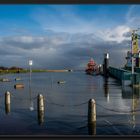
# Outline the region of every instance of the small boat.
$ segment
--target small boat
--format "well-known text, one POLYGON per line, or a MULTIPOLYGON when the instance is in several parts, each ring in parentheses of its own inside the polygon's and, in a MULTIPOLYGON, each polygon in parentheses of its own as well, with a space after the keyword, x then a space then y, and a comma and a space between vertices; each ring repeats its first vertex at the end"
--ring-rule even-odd
POLYGON ((63 84, 67 82, 65 81, 59 81, 56 83, 61 84, 63 84))
POLYGON ((86 74, 93 75, 98 75, 99 73, 99 67, 98 66, 93 59, 94 58, 91 58, 87 65, 86 71, 85 69, 86 74))

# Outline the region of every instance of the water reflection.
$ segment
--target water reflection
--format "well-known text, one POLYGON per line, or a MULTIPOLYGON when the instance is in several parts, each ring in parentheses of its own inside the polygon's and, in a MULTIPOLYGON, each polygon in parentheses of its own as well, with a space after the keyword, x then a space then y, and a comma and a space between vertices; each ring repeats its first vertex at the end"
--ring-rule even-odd
POLYGON ((129 86, 123 86, 122 89, 122 98, 125 99, 133 99, 134 98, 139 99, 139 96, 140 88, 136 87, 133 87, 133 88, 129 86))
POLYGON ((30 111, 33 111, 34 110, 34 106, 33 101, 32 94, 31 81, 31 77, 30 75, 29 86, 29 94, 30 98, 29 96, 30 100, 30 108, 29 106, 30 111))
POLYGON ((40 110, 38 110, 38 123, 39 125, 43 124, 44 120, 44 115, 45 117, 44 113, 45 115, 44 111, 40 110))
POLYGON ((96 122, 92 123, 88 123, 88 131, 89 135, 96 135, 96 122))
POLYGON ((10 113, 10 104, 6 104, 5 102, 5 112, 6 114, 10 113))
POLYGON ((140 88, 137 88, 133 87, 132 90, 132 95, 133 93, 132 100, 132 127, 135 128, 136 124, 136 108, 138 107, 139 99, 139 94, 140 88))
POLYGON ((107 102, 109 102, 109 88, 108 81, 108 77, 104 77, 104 86, 103 84, 104 90, 104 94, 107 99, 107 102))
POLYGON ((127 86, 123 86, 122 89, 122 98, 125 99, 132 99, 132 103, 131 101, 132 105, 131 108, 132 110, 130 114, 131 115, 131 119, 129 120, 131 125, 132 125, 133 130, 136 126, 136 110, 138 106, 139 102, 139 98, 140 88, 138 87, 132 87, 134 88, 127 86))

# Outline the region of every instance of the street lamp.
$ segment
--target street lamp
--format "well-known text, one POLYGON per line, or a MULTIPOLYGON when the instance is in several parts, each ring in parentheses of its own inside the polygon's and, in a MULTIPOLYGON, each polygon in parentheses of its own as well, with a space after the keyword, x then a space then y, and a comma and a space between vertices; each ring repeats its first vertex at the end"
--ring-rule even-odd
POLYGON ((31 81, 31 74, 32 70, 31 72, 31 67, 33 63, 33 61, 31 60, 29 60, 30 72, 30 83, 31 81))
POLYGON ((30 110, 33 111, 34 110, 33 103, 31 97, 31 93, 32 95, 31 90, 31 72, 32 74, 31 66, 33 65, 33 61, 31 60, 29 60, 30 72, 29 87, 29 91, 30 97, 30 104, 31 102, 30 106, 30 110))

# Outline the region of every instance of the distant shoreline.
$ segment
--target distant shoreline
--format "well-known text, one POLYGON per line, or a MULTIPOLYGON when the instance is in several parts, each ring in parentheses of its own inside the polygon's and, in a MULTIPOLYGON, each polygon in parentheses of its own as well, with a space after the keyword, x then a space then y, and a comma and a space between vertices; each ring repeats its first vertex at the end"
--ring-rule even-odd
MULTIPOLYGON (((24 69, 22 70, 0 70, 0 74, 4 74, 15 73, 27 73, 31 71, 29 70, 24 69)), ((32 72, 70 72, 74 71, 70 69, 68 70, 64 69, 56 70, 50 70, 36 69, 32 69, 32 72)))

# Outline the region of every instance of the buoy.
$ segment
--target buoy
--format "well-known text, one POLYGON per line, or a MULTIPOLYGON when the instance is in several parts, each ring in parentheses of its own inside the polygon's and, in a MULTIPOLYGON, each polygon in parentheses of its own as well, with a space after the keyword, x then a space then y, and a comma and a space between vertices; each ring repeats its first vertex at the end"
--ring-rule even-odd
POLYGON ((2 78, 1 80, 0 78, 0 81, 5 82, 10 82, 10 80, 6 78, 2 78))
POLYGON ((63 84, 67 82, 65 81, 59 81, 56 83, 61 84, 63 84))
POLYGON ((18 77, 19 78, 15 78, 15 81, 18 81, 22 79, 18 77))
POLYGON ((14 87, 15 89, 20 88, 24 88, 24 84, 18 84, 14 85, 14 87))

